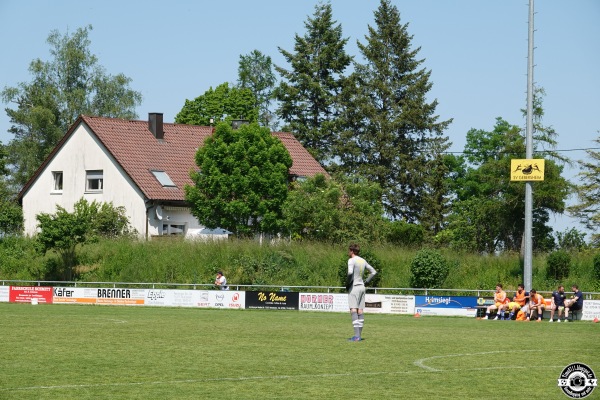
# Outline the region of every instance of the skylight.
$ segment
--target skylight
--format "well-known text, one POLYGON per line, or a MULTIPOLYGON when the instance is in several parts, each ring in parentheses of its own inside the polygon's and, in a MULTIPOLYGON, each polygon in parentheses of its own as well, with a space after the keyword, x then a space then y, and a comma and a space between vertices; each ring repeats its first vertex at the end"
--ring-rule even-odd
POLYGON ((174 187, 176 186, 172 180, 169 176, 165 171, 152 170, 151 172, 163 187, 174 187))

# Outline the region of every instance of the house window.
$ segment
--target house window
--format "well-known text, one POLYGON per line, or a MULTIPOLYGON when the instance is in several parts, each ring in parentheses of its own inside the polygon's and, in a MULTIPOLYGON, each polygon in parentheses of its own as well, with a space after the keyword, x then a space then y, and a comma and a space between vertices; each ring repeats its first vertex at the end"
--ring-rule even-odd
POLYGON ((165 171, 157 170, 151 170, 151 171, 154 176, 159 182, 163 187, 176 187, 176 186, 170 177, 165 171))
POLYGON ((53 191, 56 192, 62 192, 63 188, 63 172, 61 171, 54 171, 53 173, 52 171, 53 179, 53 191))
POLYGON ((103 190, 103 170, 90 170, 86 172, 86 191, 91 192, 98 192, 103 190))
POLYGON ((161 235, 185 235, 186 228, 185 224, 177 223, 163 223, 162 226, 162 230, 161 235))

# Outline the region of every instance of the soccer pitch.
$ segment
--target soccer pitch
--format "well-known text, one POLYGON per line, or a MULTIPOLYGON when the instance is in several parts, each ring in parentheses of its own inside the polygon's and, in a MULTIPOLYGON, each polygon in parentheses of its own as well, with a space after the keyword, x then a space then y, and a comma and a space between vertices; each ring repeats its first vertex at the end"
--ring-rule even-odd
MULTIPOLYGON (((566 366, 575 362, 585 363, 600 376, 600 325, 591 322, 555 323, 492 321, 461 317, 420 317, 374 314, 366 314, 362 342, 347 342, 353 333, 349 314, 342 313, 260 310, 228 310, 110 306, 40 305, 0 303, 0 399, 350 399, 568 399, 557 385, 558 376, 566 366)), ((600 398, 600 389, 596 388, 589 398, 600 398)))

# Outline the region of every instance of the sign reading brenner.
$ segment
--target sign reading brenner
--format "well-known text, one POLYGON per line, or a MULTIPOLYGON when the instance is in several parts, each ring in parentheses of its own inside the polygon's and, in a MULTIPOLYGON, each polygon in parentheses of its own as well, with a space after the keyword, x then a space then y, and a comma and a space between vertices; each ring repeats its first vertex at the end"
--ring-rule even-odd
POLYGON ((247 291, 245 298, 245 308, 250 309, 278 309, 299 310, 299 292, 283 292, 261 291, 247 291))
POLYGON ((63 287, 55 287, 53 291, 53 303, 74 303, 97 304, 124 305, 144 305, 145 289, 125 289, 103 288, 85 288, 63 287))

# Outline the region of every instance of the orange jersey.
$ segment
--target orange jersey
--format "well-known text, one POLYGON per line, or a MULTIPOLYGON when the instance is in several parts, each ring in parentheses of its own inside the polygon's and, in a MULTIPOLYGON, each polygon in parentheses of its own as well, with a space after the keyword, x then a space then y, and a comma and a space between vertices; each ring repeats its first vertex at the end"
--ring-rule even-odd
POLYGON ((494 295, 494 302, 497 303, 504 303, 506 299, 506 292, 504 291, 499 291, 501 292, 496 292, 494 295))
POLYGON ((542 295, 536 293, 536 294, 531 296, 530 300, 532 305, 534 306, 541 305, 539 304, 545 305, 545 301, 542 295))
POLYGON ((524 306, 526 302, 526 292, 524 291, 523 290, 520 294, 518 291, 515 293, 514 300, 514 301, 520 305, 520 306, 524 306))

